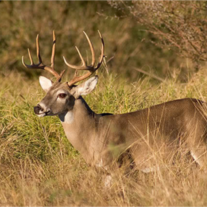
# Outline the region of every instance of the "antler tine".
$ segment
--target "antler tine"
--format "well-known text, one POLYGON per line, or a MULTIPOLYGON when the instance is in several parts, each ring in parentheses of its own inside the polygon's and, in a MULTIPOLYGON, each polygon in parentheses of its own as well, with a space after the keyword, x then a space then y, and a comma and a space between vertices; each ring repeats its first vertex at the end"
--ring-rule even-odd
POLYGON ((76 49, 82 62, 82 65, 81 66, 77 66, 70 64, 66 61, 65 57, 63 55, 63 59, 66 65, 71 68, 77 70, 88 70, 88 68, 78 48, 78 47, 75 46, 76 49))
POLYGON ((78 48, 76 46, 76 49, 79 55, 82 62, 82 64, 81 66, 77 66, 69 64, 66 60, 64 56, 63 57, 64 61, 66 65, 73 69, 80 70, 88 70, 88 72, 87 73, 83 75, 78 77, 74 77, 68 84, 70 86, 71 86, 76 83, 87 78, 91 75, 99 68, 103 61, 104 53, 104 41, 100 32, 98 30, 99 35, 101 39, 102 44, 101 49, 101 54, 99 58, 99 61, 96 67, 94 67, 95 63, 95 54, 93 46, 89 38, 85 32, 83 32, 86 37, 87 40, 89 44, 92 56, 92 61, 90 66, 86 65, 86 64, 78 48))
POLYGON ((104 41, 102 36, 99 30, 98 31, 102 44, 101 50, 101 54, 99 58, 99 61, 96 68, 94 69, 97 70, 99 68, 103 61, 104 55, 104 41))
POLYGON ((84 35, 85 35, 88 42, 91 50, 92 58, 91 66, 94 67, 95 61, 95 54, 93 46, 89 38, 85 32, 86 31, 83 31, 84 35))
POLYGON ((53 45, 52 49, 51 62, 51 68, 54 68, 54 64, 55 54, 55 49, 56 39, 54 29, 53 32, 53 45))
POLYGON ((85 62, 77 46, 75 46, 76 49, 82 62, 82 66, 87 67, 85 62))
POLYGON ((39 59, 39 64, 43 63, 42 62, 42 59, 40 53, 39 40, 39 34, 37 34, 36 41, 37 55, 38 61, 39 59))
POLYGON ((95 61, 95 54, 93 46, 89 38, 85 32, 83 30, 84 35, 85 35, 90 47, 92 56, 92 61, 90 66, 87 66, 77 46, 75 46, 76 49, 82 62, 82 65, 81 66, 77 66, 70 64, 66 61, 65 57, 63 56, 64 61, 67 66, 73 69, 80 70, 92 70, 94 69, 95 61))
POLYGON ((56 39, 55 32, 53 29, 53 44, 52 48, 51 61, 51 67, 47 66, 45 66, 45 70, 49 71, 51 73, 56 77, 58 81, 60 81, 65 71, 64 69, 59 75, 54 69, 55 55, 56 39))
POLYGON ((40 55, 39 44, 39 39, 38 41, 39 35, 37 35, 36 40, 37 55, 39 62, 38 64, 34 64, 31 54, 29 48, 28 50, 28 54, 31 64, 32 65, 27 65, 24 61, 24 56, 22 56, 22 61, 23 65, 27 68, 36 69, 36 68, 40 69, 44 69, 44 65, 42 64, 42 60, 40 55))
POLYGON ((53 43, 51 59, 51 66, 46 66, 48 65, 43 64, 42 59, 40 54, 39 39, 39 35, 37 35, 36 39, 36 43, 37 57, 39 61, 39 63, 38 64, 34 64, 29 48, 28 50, 28 54, 30 59, 31 65, 29 65, 25 64, 23 55, 22 58, 22 62, 25 67, 31 69, 39 69, 46 70, 56 77, 58 82, 59 81, 60 81, 62 77, 62 76, 65 71, 62 71, 60 75, 54 70, 54 66, 55 52, 55 44, 56 42, 55 33, 53 30, 53 43))
POLYGON ((31 64, 35 64, 33 62, 32 56, 31 58, 31 54, 29 48, 28 49, 28 53, 31 64))

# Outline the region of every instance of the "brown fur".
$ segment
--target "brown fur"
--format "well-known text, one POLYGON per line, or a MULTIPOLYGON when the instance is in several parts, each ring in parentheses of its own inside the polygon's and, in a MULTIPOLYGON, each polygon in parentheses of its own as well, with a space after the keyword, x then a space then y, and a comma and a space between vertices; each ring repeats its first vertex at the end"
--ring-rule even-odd
POLYGON ((206 168, 207 162, 206 149, 206 134, 207 124, 205 112, 206 104, 200 100, 188 98, 184 99, 176 100, 164 103, 130 113, 113 115, 114 114, 97 114, 93 112, 78 92, 79 88, 84 86, 87 90, 90 88, 90 81, 89 79, 87 87, 83 84, 76 87, 69 88, 66 83, 57 83, 52 86, 45 97, 41 102, 45 105, 50 108, 50 115, 59 115, 65 132, 68 139, 71 143, 81 154, 88 164, 108 170, 117 165, 121 166, 125 157, 130 157, 130 161, 139 169, 144 171, 148 168, 154 166, 154 157, 158 154, 162 154, 167 160, 171 160, 173 153, 176 149, 181 148, 186 153, 190 152, 193 157, 194 157, 201 167, 206 168), (57 101, 57 93, 62 89, 67 96, 63 101, 57 101), (66 121, 67 115, 70 116, 69 123, 66 121))

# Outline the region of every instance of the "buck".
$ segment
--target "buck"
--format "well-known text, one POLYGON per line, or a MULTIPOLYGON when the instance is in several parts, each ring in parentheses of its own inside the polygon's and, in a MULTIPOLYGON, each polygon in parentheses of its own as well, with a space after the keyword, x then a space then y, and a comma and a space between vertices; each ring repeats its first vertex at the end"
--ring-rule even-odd
POLYGON ((51 61, 51 66, 43 64, 40 54, 38 34, 36 40, 37 56, 39 60, 39 64, 34 64, 29 49, 28 50, 31 65, 26 65, 22 56, 23 65, 30 69, 39 69, 46 70, 56 77, 56 81, 54 83, 47 78, 40 76, 39 81, 41 86, 46 93, 45 97, 41 101, 34 109, 35 114, 40 117, 49 116, 58 116, 61 122, 67 137, 70 142, 80 153, 89 165, 101 168, 108 171, 115 166, 120 167, 126 158, 138 169, 144 172, 149 172, 153 170, 153 160, 156 153, 162 152, 167 160, 171 159, 170 154, 174 152, 177 148, 182 148, 185 153, 189 153, 202 168, 206 169, 207 159, 206 153, 207 131, 207 124, 205 112, 206 104, 200 100, 188 98, 170 101, 141 110, 129 113, 113 115, 109 113, 97 114, 90 108, 82 97, 92 92, 96 87, 98 80, 98 75, 92 76, 102 64, 104 56, 104 41, 100 33, 101 45, 101 54, 98 63, 96 64, 94 48, 90 40, 85 32, 84 33, 89 45, 92 56, 91 64, 86 64, 78 48, 76 48, 82 62, 80 66, 70 65, 63 56, 65 64, 70 68, 77 70, 86 70, 88 72, 81 76, 75 76, 68 82, 61 82, 64 71, 59 74, 54 70, 55 45, 56 41, 54 31, 53 34, 53 43, 51 61), (84 80, 78 86, 77 83, 84 80))

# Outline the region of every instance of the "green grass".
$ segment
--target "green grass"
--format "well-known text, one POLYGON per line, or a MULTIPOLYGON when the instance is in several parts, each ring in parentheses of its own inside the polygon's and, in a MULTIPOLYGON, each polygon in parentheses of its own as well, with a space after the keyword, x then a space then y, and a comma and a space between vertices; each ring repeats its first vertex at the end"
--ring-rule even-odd
MULTIPOLYGON (((0 164, 0 205, 54 205, 58 206, 67 205, 181 205, 207 205, 206 186, 207 180, 206 175, 196 167, 190 167, 193 161, 182 160, 178 160, 175 165, 167 165, 168 167, 154 173, 144 174, 140 172, 134 172, 128 177, 120 172, 115 172, 113 179, 113 183, 111 189, 105 189, 103 182, 104 175, 87 166, 84 160, 79 154, 70 144, 65 136, 60 122, 57 117, 50 117, 38 118, 33 112, 33 107, 42 99, 44 95, 38 83, 38 80, 34 81, 29 80, 17 73, 12 73, 7 77, 0 77, 0 164)), ((177 82, 173 79, 155 85, 147 78, 133 83, 129 83, 125 80, 121 79, 114 75, 99 74, 99 83, 95 91, 86 97, 89 106, 97 113, 107 112, 116 113, 124 113, 151 106, 152 105, 179 98, 192 97, 199 98, 203 100, 207 100, 207 81, 202 70, 185 84, 177 82)), ((158 163, 163 162, 158 159, 158 163)))

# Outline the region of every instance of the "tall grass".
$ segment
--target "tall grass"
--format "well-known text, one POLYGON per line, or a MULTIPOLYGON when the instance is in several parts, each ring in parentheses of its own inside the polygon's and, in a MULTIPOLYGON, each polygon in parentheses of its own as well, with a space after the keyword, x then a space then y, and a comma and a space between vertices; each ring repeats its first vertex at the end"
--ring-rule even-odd
MULTIPOLYGON (((98 85, 95 91, 85 98, 90 107, 97 113, 126 113, 178 98, 192 97, 207 100, 207 82, 205 71, 201 70, 192 77, 185 77, 185 83, 180 82, 183 69, 190 74, 189 70, 193 68, 190 63, 176 56, 176 51, 160 50, 150 42, 156 42, 155 36, 146 31, 147 27, 137 23, 135 19, 126 17, 122 19, 122 11, 113 9, 107 2, 51 2, 37 1, 25 2, 21 1, 15 2, 0 1, 1 18, 0 25, 0 54, 1 58, 0 77, 0 205, 16 206, 33 205, 37 206, 50 205, 60 206, 79 205, 122 205, 207 205, 207 198, 206 194, 207 186, 206 174, 200 170, 193 160, 186 156, 179 156, 179 152, 175 151, 175 159, 173 163, 167 162, 160 154, 155 157, 156 165, 160 169, 152 173, 145 174, 136 170, 124 175, 121 170, 114 172, 111 188, 104 188, 105 175, 87 166, 84 160, 72 146, 66 138, 58 117, 50 117, 38 118, 33 112, 33 108, 42 98, 44 94, 38 83, 36 73, 23 68, 20 57, 24 54, 26 63, 28 63, 27 48, 31 48, 31 53, 35 55, 35 37, 39 32, 40 38, 41 54, 45 64, 50 61, 52 37, 52 30, 56 30, 57 43, 56 48, 56 59, 57 71, 62 70, 65 66, 61 57, 65 55, 71 64, 79 64, 80 60, 74 47, 76 44, 85 57, 90 57, 87 42, 81 32, 86 31, 94 44, 95 52, 99 53, 100 41, 97 30, 102 32, 105 42, 105 60, 110 76, 106 73, 104 67, 100 68, 98 85), (155 75, 161 74, 162 78, 169 77, 169 79, 162 81, 157 81, 148 76, 144 78, 137 74, 136 67, 142 70, 149 71, 153 70, 155 75), (15 70, 23 72, 22 74, 15 72, 15 70)), ((65 81, 70 72, 66 72, 65 81)))
MULTIPOLYGON (((65 136, 60 122, 57 117, 49 117, 39 118, 33 114, 33 106, 37 104, 44 95, 37 81, 32 81, 16 73, 10 73, 9 75, 0 77, 1 86, 0 87, 0 205, 54 205, 58 206, 67 205, 180 205, 207 205, 207 181, 206 174, 202 172, 192 159, 186 157, 182 159, 178 157, 174 164, 166 163, 165 167, 161 168, 156 172, 147 174, 137 171, 133 171, 130 175, 126 175, 118 171, 114 172, 112 185, 109 189, 104 188, 104 175, 87 166, 84 160, 79 154, 70 144, 65 136)), ((185 84, 177 82, 176 79, 170 79, 156 85, 152 84, 149 78, 130 83, 113 75, 108 75, 103 72, 99 74, 99 83, 95 91, 86 97, 89 106, 97 113, 105 112, 118 113, 123 113, 140 109, 163 102, 179 98, 190 97, 199 98, 203 100, 207 100, 207 92, 206 94, 207 83, 206 78, 202 70, 185 84)), ((159 156, 156 161, 158 165, 164 163, 163 158, 159 156)))

